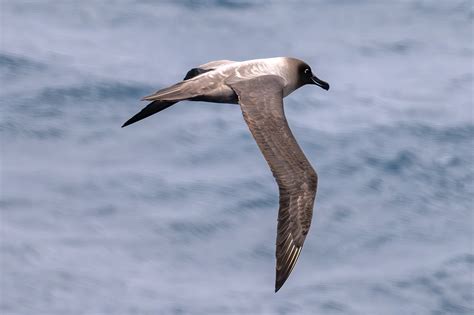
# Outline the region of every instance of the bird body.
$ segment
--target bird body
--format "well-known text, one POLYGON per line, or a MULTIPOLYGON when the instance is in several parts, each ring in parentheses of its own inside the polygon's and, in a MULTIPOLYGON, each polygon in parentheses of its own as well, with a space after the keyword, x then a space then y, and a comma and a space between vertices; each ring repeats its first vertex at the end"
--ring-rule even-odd
POLYGON ((308 84, 314 84, 328 90, 330 85, 316 77, 306 63, 298 59, 285 57, 260 59, 238 62, 227 60, 212 61, 192 69, 185 76, 184 80, 143 98, 151 103, 125 123, 122 128, 165 109, 182 100, 240 104, 244 119, 271 169, 279 187, 280 199, 276 245, 276 274, 275 291, 278 291, 287 279, 295 265, 310 227, 317 186, 317 175, 310 163, 297 143, 289 127, 284 114, 283 99, 301 86, 308 84))

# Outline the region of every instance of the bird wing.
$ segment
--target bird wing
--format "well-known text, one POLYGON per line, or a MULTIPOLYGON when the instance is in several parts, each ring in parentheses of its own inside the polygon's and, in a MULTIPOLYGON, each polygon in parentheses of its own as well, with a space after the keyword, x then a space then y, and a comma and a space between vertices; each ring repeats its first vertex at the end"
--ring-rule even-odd
POLYGON ((266 75, 247 80, 240 80, 229 83, 238 96, 244 118, 252 134, 271 169, 279 188, 279 208, 276 247, 276 272, 275 293, 279 290, 291 273, 300 254, 305 239, 310 227, 317 186, 317 175, 310 163, 297 143, 289 127, 284 113, 283 102, 283 90, 284 82, 282 77, 271 75, 266 75))
POLYGON ((188 71, 186 75, 183 80, 188 80, 193 78, 204 73, 214 70, 219 67, 228 64, 233 63, 236 61, 224 60, 220 60, 216 61, 212 61, 205 64, 199 66, 188 71))
POLYGON ((163 101, 177 101, 190 98, 195 97, 215 88, 216 79, 210 81, 206 84, 202 84, 202 82, 195 82, 193 79, 203 74, 214 70, 220 66, 227 64, 234 63, 234 61, 226 60, 219 60, 206 63, 195 68, 190 69, 185 76, 182 81, 171 86, 157 91, 150 95, 144 97, 140 100, 154 101, 158 100, 163 101))
POLYGON ((236 61, 226 60, 220 60, 216 61, 212 61, 205 64, 203 64, 197 67, 198 68, 205 70, 212 69, 214 69, 220 66, 227 64, 233 63, 236 61))

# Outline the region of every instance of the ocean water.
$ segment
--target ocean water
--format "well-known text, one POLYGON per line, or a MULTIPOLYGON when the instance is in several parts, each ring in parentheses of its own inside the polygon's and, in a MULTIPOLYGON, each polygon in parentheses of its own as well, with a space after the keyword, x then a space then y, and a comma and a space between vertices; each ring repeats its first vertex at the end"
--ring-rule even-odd
POLYGON ((473 2, 412 0, 394 1, 217 1, 28 1, 0 0, 0 94, 1 171, 0 192, 0 311, 1 315, 198 314, 474 314, 473 278, 474 262, 473 242, 474 144, 473 99, 473 2), (274 249, 279 191, 236 105, 184 102, 123 130, 120 125, 144 106, 139 98, 181 79, 189 68, 216 59, 242 60, 277 56, 293 56, 306 60, 318 76, 332 84, 329 91, 306 86, 285 99, 287 118, 300 144, 319 174, 319 185, 312 227, 297 265, 284 287, 274 295, 274 249))

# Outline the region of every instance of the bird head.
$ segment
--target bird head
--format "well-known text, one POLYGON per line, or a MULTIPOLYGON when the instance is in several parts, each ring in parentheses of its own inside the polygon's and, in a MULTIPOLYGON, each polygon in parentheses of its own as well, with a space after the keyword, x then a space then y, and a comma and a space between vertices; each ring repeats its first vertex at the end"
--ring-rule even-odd
POLYGON ((311 84, 316 85, 328 91, 330 87, 328 83, 318 78, 313 72, 310 66, 306 63, 300 60, 292 58, 292 62, 290 62, 290 67, 294 69, 292 73, 295 69, 299 87, 307 84, 311 84))
POLYGON ((299 64, 298 69, 298 75, 301 86, 308 84, 313 84, 318 86, 328 91, 330 87, 328 83, 318 78, 312 71, 311 67, 305 63, 303 62, 299 64))

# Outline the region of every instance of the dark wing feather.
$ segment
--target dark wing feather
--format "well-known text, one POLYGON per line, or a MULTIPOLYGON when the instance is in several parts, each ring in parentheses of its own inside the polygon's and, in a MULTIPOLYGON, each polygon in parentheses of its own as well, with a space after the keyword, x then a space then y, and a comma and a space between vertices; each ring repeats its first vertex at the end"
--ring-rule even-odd
POLYGON ((171 102, 157 100, 149 104, 139 112, 136 114, 122 125, 122 128, 139 121, 150 116, 163 110, 175 104, 176 102, 171 101, 171 102))
POLYGON ((193 69, 189 70, 183 80, 188 80, 204 73, 214 70, 215 69, 207 69, 207 70, 199 68, 191 68, 193 69))
POLYGON ((279 290, 291 273, 298 259, 305 239, 310 227, 317 186, 317 175, 297 143, 289 127, 284 114, 283 103, 283 78, 276 76, 268 75, 251 79, 228 83, 238 95, 244 118, 248 125, 251 132, 270 167, 279 186, 280 200, 276 245, 276 275, 275 292, 279 290))

